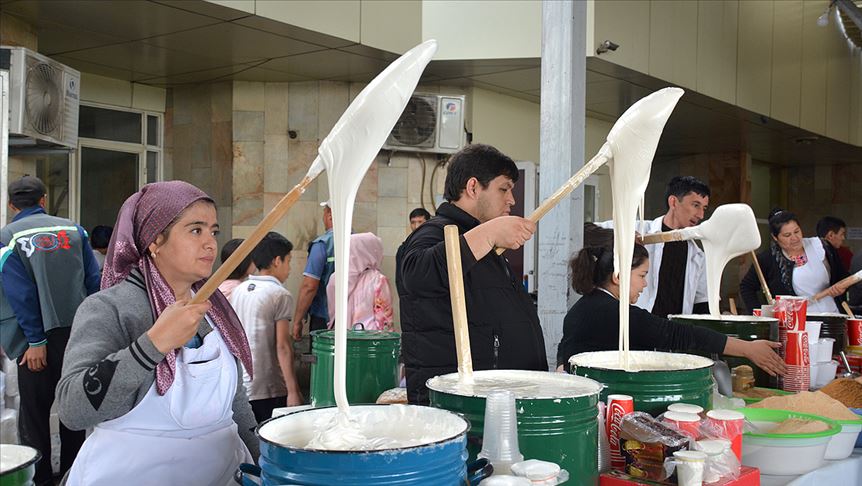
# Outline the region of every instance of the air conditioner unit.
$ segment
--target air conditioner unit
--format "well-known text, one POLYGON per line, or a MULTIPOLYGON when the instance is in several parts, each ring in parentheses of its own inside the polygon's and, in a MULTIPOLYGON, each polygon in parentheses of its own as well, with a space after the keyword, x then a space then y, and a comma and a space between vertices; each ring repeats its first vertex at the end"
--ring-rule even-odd
POLYGON ((9 60, 10 86, 10 103, 9 124, 10 144, 14 144, 16 138, 24 137, 36 140, 40 144, 48 143, 73 148, 77 147, 80 88, 80 72, 26 48, 2 46, 3 58, 9 60))
POLYGON ((465 97, 456 95, 414 94, 408 102, 404 111, 389 136, 383 148, 387 150, 453 154, 465 145, 464 119, 465 97))

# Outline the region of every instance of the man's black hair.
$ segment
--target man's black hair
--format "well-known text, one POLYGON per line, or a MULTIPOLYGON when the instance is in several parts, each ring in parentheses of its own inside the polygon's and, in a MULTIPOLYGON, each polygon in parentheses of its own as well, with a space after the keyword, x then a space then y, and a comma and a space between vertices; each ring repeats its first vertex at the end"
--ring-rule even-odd
POLYGON ((278 257, 286 257, 293 249, 293 245, 290 241, 280 234, 276 232, 268 232, 251 253, 252 260, 258 269, 266 269, 270 267, 274 259, 278 257))
POLYGON ((94 227, 90 233, 90 244, 93 249, 103 249, 108 248, 113 230, 112 226, 98 225, 94 227))
POLYGON ((818 237, 825 238, 828 232, 838 233, 842 228, 846 228, 846 223, 842 219, 831 216, 826 216, 819 220, 816 226, 816 230, 818 237))
POLYGON ((490 182, 497 177, 502 175, 511 179, 513 183, 518 181, 519 175, 517 167, 513 160, 492 146, 483 144, 471 144, 452 155, 448 163, 448 170, 445 182, 444 197, 448 202, 458 201, 470 178, 475 177, 483 188, 487 188, 490 182))
POLYGON ((696 177, 690 176, 674 176, 668 184, 665 197, 666 202, 670 196, 674 196, 681 201, 687 195, 692 192, 703 197, 709 197, 711 193, 708 185, 696 177))
POLYGON ((430 220, 431 216, 429 212, 423 208, 419 207, 414 209, 409 213, 409 218, 407 219, 412 219, 416 217, 424 217, 426 221, 430 220))

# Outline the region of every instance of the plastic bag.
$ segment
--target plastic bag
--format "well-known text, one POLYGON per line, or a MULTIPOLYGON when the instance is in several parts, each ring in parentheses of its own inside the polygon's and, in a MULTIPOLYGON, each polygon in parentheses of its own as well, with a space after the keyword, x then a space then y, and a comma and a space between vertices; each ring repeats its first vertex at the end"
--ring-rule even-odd
POLYGON ((672 428, 668 427, 652 417, 648 414, 641 412, 634 412, 623 417, 620 434, 620 451, 626 463, 624 472, 635 478, 661 481, 670 477, 665 468, 665 463, 668 458, 672 458, 674 452, 687 449, 691 439, 672 428))

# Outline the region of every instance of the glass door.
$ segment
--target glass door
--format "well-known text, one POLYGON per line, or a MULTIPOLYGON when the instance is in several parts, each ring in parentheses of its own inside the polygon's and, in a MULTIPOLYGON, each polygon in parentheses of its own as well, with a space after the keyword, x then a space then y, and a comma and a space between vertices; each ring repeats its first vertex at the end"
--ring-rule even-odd
POLYGON ((141 162, 139 153, 82 146, 80 154, 80 224, 89 231, 96 225, 113 226, 123 202, 138 189, 141 162))

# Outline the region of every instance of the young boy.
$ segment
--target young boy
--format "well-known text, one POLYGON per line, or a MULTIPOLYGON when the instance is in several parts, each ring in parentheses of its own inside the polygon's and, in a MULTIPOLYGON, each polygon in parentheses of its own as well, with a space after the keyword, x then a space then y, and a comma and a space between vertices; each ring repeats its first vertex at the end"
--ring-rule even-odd
POLYGON ((294 311, 294 300, 292 294, 281 285, 289 276, 292 245, 284 236, 270 231, 252 252, 252 260, 258 270, 256 275, 252 275, 233 290, 230 301, 243 325, 251 348, 254 371, 254 380, 244 369, 243 382, 257 421, 261 422, 271 417, 275 407, 302 405, 303 399, 293 367, 294 356, 291 336, 290 321, 294 311))

